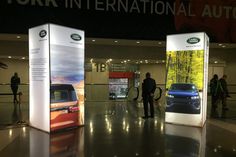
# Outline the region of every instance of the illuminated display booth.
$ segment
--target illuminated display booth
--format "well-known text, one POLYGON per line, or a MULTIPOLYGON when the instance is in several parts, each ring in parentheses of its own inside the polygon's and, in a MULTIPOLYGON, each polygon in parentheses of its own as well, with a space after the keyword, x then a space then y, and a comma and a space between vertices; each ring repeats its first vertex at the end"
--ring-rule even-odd
POLYGON ((41 130, 48 132, 54 131, 67 128, 76 127, 84 124, 84 31, 52 24, 46 24, 29 29, 29 47, 30 95, 30 125, 41 130))
POLYGON ((166 66, 167 73, 166 80, 166 106, 165 121, 171 123, 186 125, 197 126, 201 127, 205 124, 207 109, 207 95, 208 67, 209 45, 209 40, 208 36, 204 33, 190 33, 186 34, 168 35, 167 38, 167 50, 166 55, 167 59, 166 66))

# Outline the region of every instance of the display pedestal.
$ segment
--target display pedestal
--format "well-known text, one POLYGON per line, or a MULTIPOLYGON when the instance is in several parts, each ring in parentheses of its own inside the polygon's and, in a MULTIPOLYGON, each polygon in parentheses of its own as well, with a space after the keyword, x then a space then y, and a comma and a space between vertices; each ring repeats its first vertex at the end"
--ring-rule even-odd
POLYGON ((30 126, 48 132, 55 131, 66 128, 79 126, 84 124, 84 31, 52 24, 46 24, 29 29, 29 60, 30 82, 30 126))
POLYGON ((190 33, 186 34, 168 35, 167 38, 167 61, 166 66, 167 70, 166 83, 166 106, 165 121, 170 123, 195 126, 202 127, 205 123, 207 111, 207 93, 208 71, 209 42, 209 39, 205 33, 190 33))

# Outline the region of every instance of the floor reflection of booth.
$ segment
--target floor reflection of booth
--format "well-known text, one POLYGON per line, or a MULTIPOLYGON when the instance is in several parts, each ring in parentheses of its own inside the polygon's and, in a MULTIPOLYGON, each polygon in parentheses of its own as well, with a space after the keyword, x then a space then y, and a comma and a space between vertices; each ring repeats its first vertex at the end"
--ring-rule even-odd
POLYGON ((167 156, 173 156, 200 157, 204 157, 205 155, 205 151, 206 139, 205 141, 206 135, 206 125, 202 128, 193 127, 187 126, 176 125, 170 124, 166 124, 165 127, 165 147, 167 151, 165 154, 167 156))
POLYGON ((33 128, 30 132, 30 157, 52 157, 77 156, 84 157, 84 128, 82 127, 78 127, 80 128, 68 130, 66 131, 49 134, 48 133, 42 134, 42 132, 38 130, 34 129, 33 128))

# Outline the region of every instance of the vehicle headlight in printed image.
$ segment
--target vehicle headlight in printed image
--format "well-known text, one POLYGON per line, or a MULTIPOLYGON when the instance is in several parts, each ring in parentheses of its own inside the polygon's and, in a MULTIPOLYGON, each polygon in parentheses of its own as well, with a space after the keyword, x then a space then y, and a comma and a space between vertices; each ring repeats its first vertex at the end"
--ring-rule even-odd
POLYGON ((174 95, 168 94, 167 97, 170 98, 174 98, 174 95))
POLYGON ((191 99, 194 100, 201 98, 198 96, 192 96, 191 99))

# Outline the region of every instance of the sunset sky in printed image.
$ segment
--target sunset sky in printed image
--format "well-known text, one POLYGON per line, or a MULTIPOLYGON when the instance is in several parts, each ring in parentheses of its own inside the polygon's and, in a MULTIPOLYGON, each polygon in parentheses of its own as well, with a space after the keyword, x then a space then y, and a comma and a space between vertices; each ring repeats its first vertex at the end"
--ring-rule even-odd
POLYGON ((51 64, 51 79, 52 83, 71 83, 78 82, 82 80, 84 80, 84 56, 83 49, 80 49, 71 47, 56 45, 52 45, 51 48, 50 60, 51 64))

